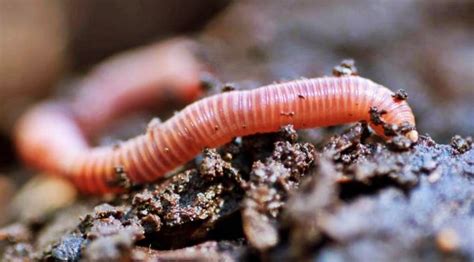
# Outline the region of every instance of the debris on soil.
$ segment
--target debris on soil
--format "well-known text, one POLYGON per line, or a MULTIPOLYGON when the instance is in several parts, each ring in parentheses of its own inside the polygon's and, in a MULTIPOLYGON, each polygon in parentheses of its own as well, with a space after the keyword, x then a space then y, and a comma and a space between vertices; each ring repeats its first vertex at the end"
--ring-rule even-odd
POLYGON ((277 222, 280 212, 288 199, 288 194, 298 188, 300 182, 311 166, 315 158, 315 150, 314 146, 308 143, 301 144, 295 143, 297 139, 297 135, 292 126, 283 127, 282 136, 287 138, 294 143, 287 141, 277 141, 272 155, 266 159, 264 163, 258 161, 254 163, 250 175, 250 179, 246 188, 246 195, 243 201, 243 206, 242 215, 244 232, 251 246, 261 250, 265 250, 278 244, 277 222))
POLYGON ((473 142, 472 137, 470 137, 462 138, 461 136, 457 135, 455 135, 451 140, 450 146, 459 154, 462 154, 472 149, 473 142))
POLYGON ((392 145, 395 149, 400 150, 408 150, 412 144, 412 141, 408 138, 404 136, 399 135, 395 135, 390 141, 390 145, 392 145))
MULTIPOLYGON (((231 177, 237 177, 238 170, 233 167, 231 163, 223 160, 220 154, 219 155, 215 149, 205 149, 203 153, 204 157, 199 169, 201 175, 208 179, 213 179, 227 175, 231 177)), ((227 157, 230 158, 232 157, 227 157)))
MULTIPOLYGON (((333 208, 339 204, 337 188, 337 173, 332 162, 330 154, 326 154, 321 157, 317 164, 317 168, 306 182, 302 186, 301 190, 290 198, 284 215, 283 225, 285 225, 284 234, 288 238, 282 241, 283 243, 288 242, 292 250, 283 252, 289 258, 304 257, 305 253, 310 252, 312 246, 316 243, 323 242, 325 237, 322 231, 318 228, 318 224, 324 219, 326 209, 333 208)), ((275 250, 275 255, 279 252, 275 250)))
POLYGON ((472 216, 470 209, 474 203, 474 151, 470 150, 459 158, 451 158, 454 151, 450 146, 433 144, 429 138, 421 137, 419 143, 407 152, 392 153, 388 147, 379 145, 368 145, 371 153, 362 155, 344 166, 344 172, 349 180, 336 180, 339 175, 338 160, 333 161, 335 155, 323 157, 316 164, 319 168, 308 183, 302 186, 301 190, 290 199, 285 212, 286 227, 281 233, 286 237, 273 253, 280 257, 283 253, 292 259, 324 261, 328 259, 339 261, 388 261, 413 260, 418 261, 452 259, 456 261, 468 261, 474 257, 474 247, 472 216), (429 176, 436 172, 439 177, 433 182, 429 176))
POLYGON ((74 204, 66 208, 64 208, 59 212, 50 215, 50 220, 38 229, 38 225, 32 225, 35 230, 35 241, 34 245, 36 249, 41 251, 50 250, 58 241, 60 239, 74 231, 77 227, 82 218, 86 217, 86 215, 92 213, 98 201, 85 200, 83 201, 78 201, 74 204))
POLYGON ((40 250, 40 259, 46 259, 76 261, 80 258, 84 258, 88 261, 117 260, 136 255, 135 244, 158 248, 178 248, 203 239, 218 226, 218 222, 224 221, 238 214, 240 200, 243 194, 239 175, 230 163, 224 161, 216 151, 209 149, 204 152, 204 158, 198 170, 193 169, 180 173, 161 184, 150 185, 136 192, 132 192, 122 196, 122 200, 115 204, 103 204, 96 206, 93 212, 83 217, 81 223, 74 229, 67 233, 45 250, 40 250))
POLYGON ((369 148, 362 143, 370 136, 370 134, 366 123, 358 123, 340 135, 336 135, 332 137, 328 143, 324 147, 324 151, 331 152, 334 154, 334 161, 341 161, 347 164, 351 162, 356 158, 370 153, 369 148))

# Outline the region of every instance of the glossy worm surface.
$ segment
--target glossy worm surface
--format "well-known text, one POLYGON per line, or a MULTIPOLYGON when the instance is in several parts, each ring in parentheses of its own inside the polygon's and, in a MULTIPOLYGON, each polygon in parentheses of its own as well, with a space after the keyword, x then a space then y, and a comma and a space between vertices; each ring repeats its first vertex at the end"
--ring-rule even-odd
MULTIPOLYGON (((56 139, 46 139, 48 146, 36 145, 36 148, 43 148, 45 152, 36 152, 43 155, 31 158, 30 163, 54 173, 61 174, 70 178, 81 190, 91 193, 102 193, 111 190, 110 183, 116 179, 115 167, 122 166, 129 179, 137 183, 141 183, 156 180, 167 172, 188 161, 206 147, 217 147, 238 136, 277 131, 282 125, 292 124, 296 128, 305 128, 336 125, 364 120, 370 122, 369 109, 374 106, 387 112, 381 116, 387 124, 398 124, 407 123, 414 126, 415 120, 412 111, 406 102, 392 97, 392 91, 367 79, 353 76, 327 77, 311 79, 305 79, 270 85, 247 91, 231 91, 206 98, 191 104, 162 124, 150 125, 146 133, 125 142, 118 147, 107 147, 89 148, 75 122, 68 114, 62 105, 46 104, 24 121, 42 121, 54 125, 50 132, 56 139)), ((417 141, 417 133, 413 130, 405 135, 413 141, 417 141)), ((384 136, 383 129, 379 126, 372 126, 378 135, 384 136)), ((42 135, 42 130, 38 130, 35 135, 42 135)), ((35 139, 40 144, 42 139, 35 139)), ((35 146, 30 144, 22 146, 35 146)))

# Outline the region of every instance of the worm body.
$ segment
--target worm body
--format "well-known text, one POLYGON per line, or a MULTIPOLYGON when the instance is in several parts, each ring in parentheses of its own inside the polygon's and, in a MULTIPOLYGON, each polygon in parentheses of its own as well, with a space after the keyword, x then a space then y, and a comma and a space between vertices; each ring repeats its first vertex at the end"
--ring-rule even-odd
MULTIPOLYGON (((125 142, 118 147, 106 147, 90 148, 82 137, 80 130, 61 105, 45 104, 23 121, 23 130, 46 124, 54 125, 54 131, 37 130, 29 135, 43 136, 36 145, 20 142, 18 147, 30 147, 30 149, 21 151, 26 159, 35 166, 69 177, 81 190, 91 193, 103 193, 111 190, 110 181, 116 180, 115 167, 122 167, 131 181, 141 183, 156 180, 167 172, 190 160, 203 149, 207 147, 216 147, 228 142, 235 137, 277 131, 282 125, 292 124, 296 128, 305 128, 327 126, 364 120, 370 123, 377 134, 385 137, 383 129, 370 122, 369 108, 375 107, 386 112, 382 115, 384 123, 397 124, 407 123, 414 126, 415 120, 412 111, 406 102, 392 97, 393 92, 384 87, 364 78, 352 76, 343 77, 326 77, 300 80, 270 85, 247 91, 233 91, 206 98, 191 104, 162 124, 150 125, 146 133, 125 142), (36 148, 38 152, 31 152, 31 148, 36 148), (39 120, 44 123, 34 123, 39 120), (47 147, 42 144, 47 143, 47 147)), ((417 141, 417 133, 413 130, 405 135, 413 141, 417 141)))

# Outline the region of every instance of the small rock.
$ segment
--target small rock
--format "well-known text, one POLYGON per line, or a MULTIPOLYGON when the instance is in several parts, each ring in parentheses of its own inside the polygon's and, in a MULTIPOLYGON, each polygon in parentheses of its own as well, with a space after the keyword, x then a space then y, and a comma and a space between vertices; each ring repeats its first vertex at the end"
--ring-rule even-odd
POLYGON ((459 246, 459 237, 456 231, 452 230, 454 229, 446 228, 448 229, 443 229, 437 234, 436 239, 437 246, 443 251, 446 252, 451 252, 456 250, 459 246))

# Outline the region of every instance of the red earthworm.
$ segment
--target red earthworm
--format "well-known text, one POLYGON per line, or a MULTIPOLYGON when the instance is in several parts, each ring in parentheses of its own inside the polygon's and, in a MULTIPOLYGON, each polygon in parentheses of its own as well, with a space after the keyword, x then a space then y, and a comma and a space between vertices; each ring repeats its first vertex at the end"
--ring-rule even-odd
MULTIPOLYGON (((283 125, 292 124, 296 128, 305 128, 327 126, 364 120, 368 122, 379 136, 385 137, 383 127, 371 122, 370 109, 376 107, 382 112, 379 120, 387 124, 401 125, 406 123, 414 127, 415 121, 413 114, 406 101, 394 98, 390 90, 367 79, 354 76, 344 76, 297 80, 279 84, 274 84, 247 91, 232 91, 205 98, 191 104, 162 124, 150 126, 146 133, 125 142, 118 148, 106 147, 88 148, 85 143, 71 145, 69 136, 75 136, 80 142, 81 135, 74 122, 64 111, 61 106, 44 105, 38 113, 24 121, 35 121, 37 117, 42 121, 24 127, 23 131, 36 125, 44 127, 44 121, 57 122, 53 139, 47 139, 49 146, 36 145, 36 148, 43 148, 42 157, 33 157, 33 164, 68 177, 83 191, 93 193, 102 193, 111 190, 110 182, 117 178, 113 167, 121 166, 130 180, 136 183, 142 183, 155 180, 176 167, 190 160, 206 147, 217 147, 238 136, 277 131, 283 125)), ((415 143, 419 135, 414 129, 404 135, 415 143)), ((44 135, 41 129, 36 131, 36 135, 44 135)), ((27 148, 31 144, 18 144, 27 148)), ((19 151, 28 154, 29 150, 19 151)), ((42 144, 46 141, 36 139, 42 144)))

